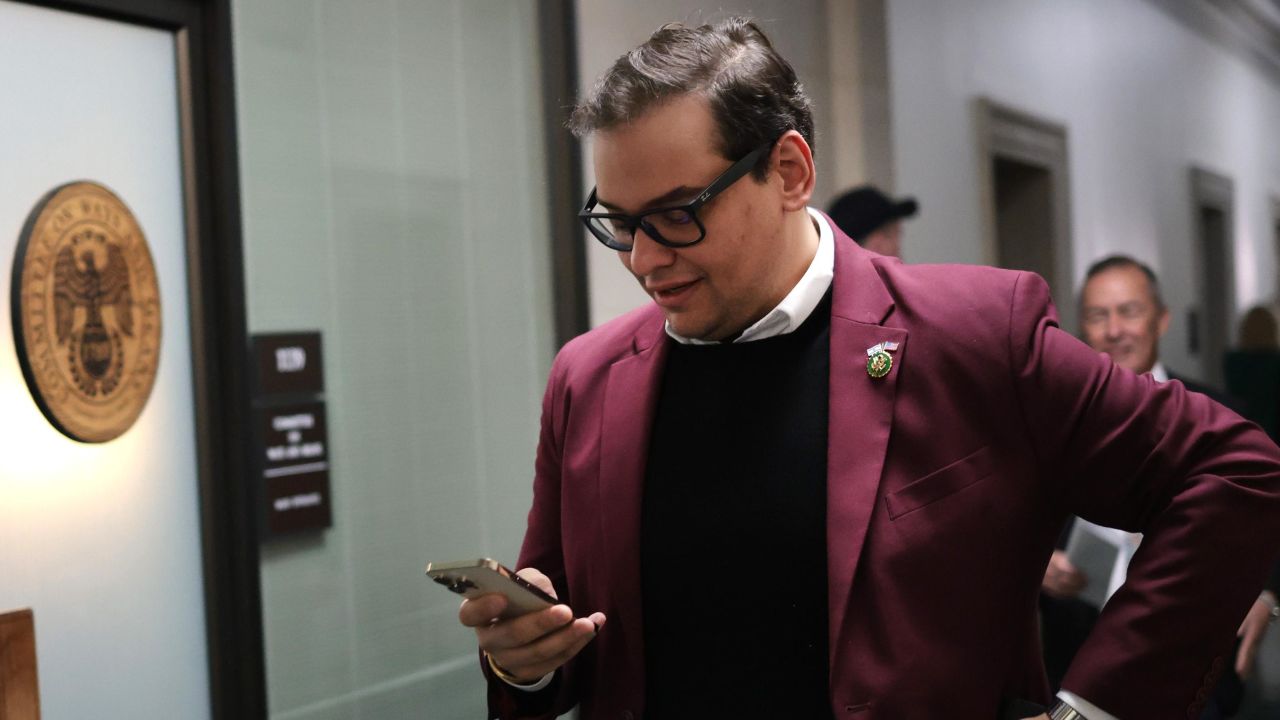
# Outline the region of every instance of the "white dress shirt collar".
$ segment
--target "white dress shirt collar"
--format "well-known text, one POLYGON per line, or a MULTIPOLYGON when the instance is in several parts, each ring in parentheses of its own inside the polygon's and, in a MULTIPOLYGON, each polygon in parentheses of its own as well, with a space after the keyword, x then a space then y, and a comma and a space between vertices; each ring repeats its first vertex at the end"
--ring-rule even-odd
POLYGON ((1164 383, 1169 381, 1169 376, 1167 370, 1160 361, 1157 360, 1149 372, 1153 379, 1160 383, 1164 383))
MULTIPOLYGON (((798 282, 776 307, 741 333, 733 342, 742 343, 788 334, 797 329, 811 314, 828 290, 832 282, 834 267, 834 235, 825 217, 811 207, 807 209, 819 233, 819 243, 814 257, 806 271, 798 282)), ((718 344, 717 342, 684 337, 675 332, 668 321, 665 325, 666 334, 682 344, 718 344)))

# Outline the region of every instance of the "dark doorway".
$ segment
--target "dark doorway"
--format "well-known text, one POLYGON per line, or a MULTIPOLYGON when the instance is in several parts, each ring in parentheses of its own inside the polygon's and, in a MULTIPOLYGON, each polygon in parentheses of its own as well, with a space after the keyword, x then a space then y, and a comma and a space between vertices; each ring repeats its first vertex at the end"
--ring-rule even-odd
POLYGON ((1226 287, 1228 281, 1227 270, 1227 260, 1224 253, 1226 241, 1225 235, 1226 217, 1220 209, 1212 207, 1200 207, 1198 229, 1200 254, 1199 261, 1202 286, 1208 290, 1203 297, 1203 321, 1204 325, 1203 350, 1206 380, 1218 387, 1222 387, 1222 358, 1228 343, 1230 320, 1228 314, 1228 302, 1217 289, 1226 287))
POLYGON ((1273 197, 1271 203, 1272 233, 1273 231, 1273 248, 1276 254, 1275 297, 1277 302, 1280 302, 1280 197, 1273 197))
POLYGON ((993 163, 996 219, 997 264, 1001 267, 1035 272, 1046 278, 1054 278, 1056 274, 1053 222, 1052 178, 1049 168, 1002 157, 995 157, 993 163))
POLYGON ((986 262, 995 266, 1035 272, 1047 281, 1064 327, 1074 329, 1076 325, 1073 280, 1073 257, 1070 221, 1068 146, 1065 126, 985 99, 978 99, 977 104, 980 154, 986 160, 981 167, 990 177, 981 178, 986 196, 987 232, 986 262))
POLYGON ((1214 387, 1224 387, 1223 358, 1230 344, 1234 302, 1234 279, 1232 234, 1233 222, 1233 184, 1229 178, 1194 167, 1191 172, 1193 223, 1193 244, 1191 256, 1195 263, 1196 302, 1191 314, 1190 351, 1200 359, 1203 380, 1214 387))

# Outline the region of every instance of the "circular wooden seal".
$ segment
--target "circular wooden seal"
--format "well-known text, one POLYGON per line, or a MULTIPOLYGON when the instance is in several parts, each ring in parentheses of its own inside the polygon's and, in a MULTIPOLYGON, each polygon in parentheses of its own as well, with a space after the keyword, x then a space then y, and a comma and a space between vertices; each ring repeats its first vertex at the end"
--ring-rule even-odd
POLYGON ((161 332, 161 310, 157 277, 144 234, 128 207, 106 187, 90 181, 77 181, 53 189, 34 206, 22 231, 13 267, 11 307, 16 349, 27 384, 38 406, 53 425, 68 436, 84 442, 105 442, 120 436, 136 421, 150 394, 157 373, 161 332))

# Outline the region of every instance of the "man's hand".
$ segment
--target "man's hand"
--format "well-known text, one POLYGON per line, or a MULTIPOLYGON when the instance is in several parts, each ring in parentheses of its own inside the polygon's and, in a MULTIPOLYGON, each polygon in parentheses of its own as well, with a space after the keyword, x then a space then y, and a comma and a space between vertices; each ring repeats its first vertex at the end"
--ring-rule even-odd
MULTIPOLYGON (((603 613, 595 613, 587 618, 575 619, 569 607, 563 604, 504 621, 496 620, 508 601, 501 594, 490 594, 463 602, 458 616, 463 625, 474 628, 481 648, 500 668, 523 684, 535 683, 548 673, 552 672, 572 658, 593 638, 606 619, 603 613)), ((557 597, 551 581, 537 569, 525 568, 516 574, 537 586, 553 597, 557 597)))
POLYGON ((1050 719, 1047 713, 1028 718, 1024 720, 1050 720, 1050 719))
POLYGON ((1255 602, 1246 615, 1238 631, 1238 636, 1241 640, 1235 661, 1235 671, 1244 680, 1252 671, 1261 642, 1271 622, 1271 611, 1272 605, 1261 597, 1255 602))
POLYGON ((1046 569, 1042 584, 1042 590, 1052 596, 1060 598, 1072 598, 1078 595, 1088 583, 1088 578, 1068 560, 1066 553, 1060 550, 1054 550, 1046 569))

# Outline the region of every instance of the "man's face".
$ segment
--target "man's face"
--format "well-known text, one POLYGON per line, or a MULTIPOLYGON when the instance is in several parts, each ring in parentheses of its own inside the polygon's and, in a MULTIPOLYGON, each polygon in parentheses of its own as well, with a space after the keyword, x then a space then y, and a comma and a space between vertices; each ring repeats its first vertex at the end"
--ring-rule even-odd
POLYGON ((862 244, 864 248, 882 255, 901 258, 901 243, 902 227, 901 222, 895 220, 883 225, 867 235, 862 244))
POLYGON ((1149 372, 1158 359, 1159 340, 1168 328, 1169 316, 1168 311, 1157 306, 1147 277, 1139 268, 1121 266, 1103 271, 1089 280, 1082 291, 1081 304, 1081 318, 1084 340, 1096 350, 1107 353, 1118 365, 1137 373, 1149 372))
MULTIPOLYGON (((778 176, 772 172, 762 184, 749 174, 719 194, 697 212, 707 234, 698 245, 674 249, 660 245, 638 228, 631 252, 618 252, 622 262, 661 309, 674 330, 682 336, 718 341, 733 336, 772 309, 790 289, 787 275, 777 268, 785 218, 778 176)), ((593 153, 599 203, 611 211, 635 214, 647 209, 689 202, 739 158, 723 158, 717 149, 717 132, 706 99, 691 95, 674 99, 654 108, 632 122, 596 134, 593 153)))

